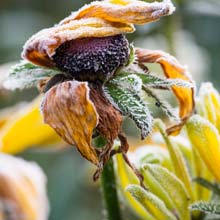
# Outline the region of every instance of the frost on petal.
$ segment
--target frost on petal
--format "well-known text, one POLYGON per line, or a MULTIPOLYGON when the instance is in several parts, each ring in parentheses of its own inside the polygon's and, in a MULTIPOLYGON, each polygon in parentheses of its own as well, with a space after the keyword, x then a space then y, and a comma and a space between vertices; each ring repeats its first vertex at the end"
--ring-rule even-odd
POLYGON ((46 192, 46 178, 43 172, 37 164, 24 161, 23 159, 19 159, 5 154, 0 154, 0 201, 1 205, 0 210, 0 215, 3 219, 26 220, 47 220, 48 218, 49 207, 46 192))
POLYGON ((62 44, 67 41, 81 38, 90 37, 104 37, 117 35, 119 34, 133 32, 134 28, 132 24, 123 23, 119 23, 109 22, 99 18, 84 18, 86 19, 75 20, 71 19, 68 23, 61 23, 51 28, 44 29, 32 36, 26 43, 23 48, 22 57, 32 62, 37 65, 48 67, 53 67, 54 63, 52 62, 51 58, 54 54, 56 49, 62 44))
POLYGON ((106 1, 95 1, 83 7, 66 18, 54 27, 41 30, 41 31, 31 37, 24 46, 22 57, 38 65, 49 67, 55 66, 51 58, 54 54, 56 49, 64 42, 80 38, 95 37, 104 37, 133 32, 135 30, 133 24, 142 24, 152 22, 157 20, 164 16, 172 14, 175 8, 170 0, 166 0, 159 2, 147 3, 143 1, 133 0, 110 0, 106 1))
MULTIPOLYGON (((193 84, 191 77, 187 71, 187 69, 183 66, 172 56, 162 51, 156 51, 145 49, 136 48, 136 52, 138 59, 139 62, 144 63, 156 63, 160 64, 163 69, 164 73, 167 78, 176 79, 180 79, 184 80, 193 84)), ((194 86, 191 88, 182 87, 178 86, 172 86, 172 89, 179 102, 179 114, 182 120, 182 122, 167 129, 168 134, 173 134, 177 133, 185 122, 191 115, 193 111, 195 106, 194 95, 194 86)))
POLYGON ((96 17, 101 18, 108 21, 115 22, 125 23, 138 24, 143 24, 155 21, 159 19, 163 16, 172 14, 175 8, 170 0, 165 0, 161 2, 157 2, 149 3, 143 1, 133 0, 128 1, 128 0, 111 0, 107 1, 95 1, 83 7, 73 14, 68 18, 62 21, 62 23, 67 23, 73 19, 79 19, 91 17, 96 17))
POLYGON ((72 145, 76 145, 79 152, 88 160, 94 164, 98 164, 98 158, 95 149, 91 145, 92 134, 94 129, 98 123, 98 116, 94 104, 90 101, 89 96, 89 88, 86 82, 70 81, 66 81, 50 89, 46 94, 44 100, 42 104, 42 111, 45 123, 49 124, 65 141, 72 145))

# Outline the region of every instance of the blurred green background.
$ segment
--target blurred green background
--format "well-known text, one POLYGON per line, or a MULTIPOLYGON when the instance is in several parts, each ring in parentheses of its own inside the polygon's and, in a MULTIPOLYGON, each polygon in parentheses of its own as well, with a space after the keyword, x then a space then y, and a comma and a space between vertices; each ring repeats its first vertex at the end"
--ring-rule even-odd
MULTIPOLYGON (((143 47, 151 49, 161 49, 177 56, 181 63, 187 65, 198 86, 203 81, 212 81, 215 87, 220 89, 220 4, 220 0, 176 0, 174 2, 177 8, 175 14, 169 17, 162 18, 160 21, 143 26, 138 26, 137 31, 133 34, 128 35, 130 42, 134 42, 135 46, 143 47)), ((102 204, 100 192, 98 185, 92 182, 92 169, 87 162, 81 159, 77 151, 73 147, 65 150, 38 149, 30 150, 20 155, 29 160, 34 160, 38 162, 44 170, 48 178, 48 193, 51 209, 50 220, 86 220, 84 219, 97 220, 102 219, 102 204)), ((24 42, 33 34, 43 28, 52 26, 57 23, 71 12, 89 2, 84 0, 79 1, 73 0, 0 0, 0 64, 19 60, 24 42)), ((37 90, 21 91, 13 92, 0 91, 0 108, 22 101, 28 101, 34 98, 37 94, 37 90)), ((130 215, 129 219, 134 220, 130 215)))

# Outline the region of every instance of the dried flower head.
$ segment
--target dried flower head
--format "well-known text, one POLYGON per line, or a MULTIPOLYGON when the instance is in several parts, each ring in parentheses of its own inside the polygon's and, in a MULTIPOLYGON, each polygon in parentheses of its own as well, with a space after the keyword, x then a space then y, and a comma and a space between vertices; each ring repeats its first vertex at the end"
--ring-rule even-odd
MULTIPOLYGON (((39 82, 40 90, 46 93, 42 105, 43 120, 48 124, 66 141, 70 144, 75 144, 80 153, 88 160, 97 165, 98 169, 94 177, 96 179, 110 156, 121 151, 126 162, 132 167, 126 155, 129 147, 126 137, 122 133, 121 126, 124 115, 133 119, 141 132, 142 140, 151 132, 153 119, 152 115, 141 96, 142 92, 156 100, 156 104, 171 118, 180 120, 168 130, 170 134, 179 131, 185 121, 191 114, 194 108, 194 86, 185 68, 181 66, 175 58, 163 52, 138 49, 129 44, 124 34, 135 31, 133 24, 143 24, 158 20, 163 16, 170 15, 175 9, 170 0, 148 3, 136 0, 106 0, 104 1, 96 1, 83 7, 69 16, 53 27, 42 30, 30 38, 24 46, 22 57, 30 62, 23 62, 11 70, 9 79, 5 84, 10 85, 10 80, 14 82, 15 87, 29 87, 39 82), (180 103, 180 119, 175 113, 172 108, 152 90, 156 89, 172 89, 180 103), (160 63, 164 71, 166 78, 161 78, 146 72, 146 63, 160 63), (101 137, 106 140, 105 145, 98 149, 94 140, 101 137), (119 150, 113 149, 113 141, 118 138, 122 144, 119 150)), ((137 175, 141 178, 136 169, 133 168, 137 175)))

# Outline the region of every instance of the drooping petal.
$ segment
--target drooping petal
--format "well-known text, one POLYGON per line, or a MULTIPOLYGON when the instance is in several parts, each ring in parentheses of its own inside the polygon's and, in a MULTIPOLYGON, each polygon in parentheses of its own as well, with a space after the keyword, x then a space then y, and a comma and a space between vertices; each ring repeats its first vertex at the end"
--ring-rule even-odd
POLYGON ((67 23, 73 19, 75 20, 85 18, 92 17, 96 17, 101 18, 108 21, 115 22, 125 23, 138 24, 143 24, 155 21, 159 19, 163 16, 172 14, 175 8, 170 0, 165 0, 161 2, 156 2, 148 3, 143 1, 133 0, 128 1, 122 0, 110 0, 106 1, 95 1, 83 7, 76 12, 72 14, 69 18, 63 20, 61 23, 67 23))
POLYGON ((134 28, 132 24, 122 23, 117 23, 109 22, 99 18, 85 18, 87 19, 73 20, 65 24, 59 24, 55 27, 44 29, 31 37, 26 43, 22 53, 22 57, 32 62, 37 65, 48 67, 53 67, 54 64, 51 58, 54 54, 56 49, 62 44, 67 41, 68 41, 80 38, 93 37, 103 37, 112 36, 123 33, 129 33, 134 31, 134 28))
POLYGON ((89 88, 86 82, 70 81, 66 81, 50 89, 46 94, 44 100, 42 104, 42 110, 45 123, 49 124, 65 141, 72 145, 76 145, 77 148, 83 157, 95 164, 98 164, 98 158, 95 150, 91 144, 93 130, 97 126, 98 122, 98 116, 94 104, 90 101, 89 96, 89 88))
POLYGON ((31 103, 24 106, 15 106, 15 111, 9 116, 4 124, 1 128, 0 133, 0 151, 11 154, 15 154, 20 152, 30 147, 44 145, 49 142, 51 144, 61 142, 61 140, 57 134, 47 125, 43 123, 43 119, 39 109, 41 98, 37 98, 31 103))
POLYGON ((31 37, 24 46, 22 57, 38 65, 49 67, 53 67, 54 64, 51 58, 54 54, 56 49, 62 44, 67 41, 80 38, 95 37, 103 37, 112 36, 125 33, 130 33, 135 30, 132 24, 142 24, 158 20, 160 17, 171 14, 175 9, 170 0, 165 0, 162 2, 147 3, 143 1, 133 0, 110 0, 108 1, 95 1, 90 4, 86 5, 63 20, 57 25, 51 28, 44 29, 31 37))
MULTIPOLYGON (((144 63, 156 63, 160 64, 163 69, 164 73, 167 78, 175 79, 180 79, 185 80, 193 84, 192 80, 186 68, 180 64, 179 63, 174 57, 162 51, 157 51, 145 49, 136 48, 136 52, 139 62, 144 63)), ((186 119, 190 117, 193 111, 195 106, 194 95, 194 88, 189 88, 173 86, 172 89, 179 102, 180 107, 179 114, 182 120, 183 121, 179 124, 175 125, 171 127, 167 130, 168 134, 174 133, 172 134, 178 133, 186 119)))
POLYGON ((1 205, 0 210, 0 215, 3 219, 26 220, 47 220, 49 208, 46 193, 46 178, 43 172, 37 164, 24 161, 24 160, 7 155, 3 154, 0 154, 0 201, 1 205))

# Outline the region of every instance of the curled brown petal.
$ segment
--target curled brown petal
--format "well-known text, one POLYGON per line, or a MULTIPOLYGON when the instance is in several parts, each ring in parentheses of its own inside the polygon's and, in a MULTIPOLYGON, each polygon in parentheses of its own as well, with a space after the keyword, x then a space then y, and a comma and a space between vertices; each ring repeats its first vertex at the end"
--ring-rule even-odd
MULTIPOLYGON (((166 77, 176 79, 174 78, 185 80, 192 83, 191 77, 187 71, 185 67, 184 67, 172 56, 162 51, 157 51, 145 49, 136 48, 136 54, 139 62, 142 63, 156 63, 160 64, 163 70, 166 77)), ((189 88, 173 86, 172 89, 179 102, 180 107, 179 114, 181 118, 182 121, 178 124, 171 127, 167 129, 168 134, 176 134, 181 128, 186 120, 191 116, 195 106, 194 93, 195 92, 193 87, 189 88)))
POLYGON ((74 19, 74 20, 91 17, 96 17, 101 18, 107 21, 124 23, 139 24, 143 24, 155 21, 159 19, 163 16, 172 14, 175 8, 170 0, 165 0, 161 2, 156 2, 149 3, 142 1, 135 0, 127 1, 119 1, 95 1, 83 7, 76 12, 72 14, 69 18, 63 20, 61 23, 67 23, 74 19))
POLYGON ((80 38, 91 37, 104 37, 117 35, 117 34, 133 32, 134 28, 132 24, 125 24, 121 23, 109 22, 99 18, 85 18, 87 19, 73 20, 66 24, 59 24, 51 28, 44 29, 34 35, 25 43, 22 55, 23 58, 28 60, 37 65, 48 67, 53 67, 54 64, 51 58, 54 54, 56 49, 62 44, 67 41, 68 41, 80 38))
POLYGON ((98 158, 95 150, 91 144, 93 130, 97 126, 98 122, 98 116, 95 108, 93 104, 89 98, 89 92, 90 90, 86 82, 70 81, 66 81, 51 88, 45 95, 44 100, 42 104, 42 110, 45 123, 49 124, 65 141, 72 145, 76 145, 77 148, 81 155, 94 164, 98 165, 98 158))

